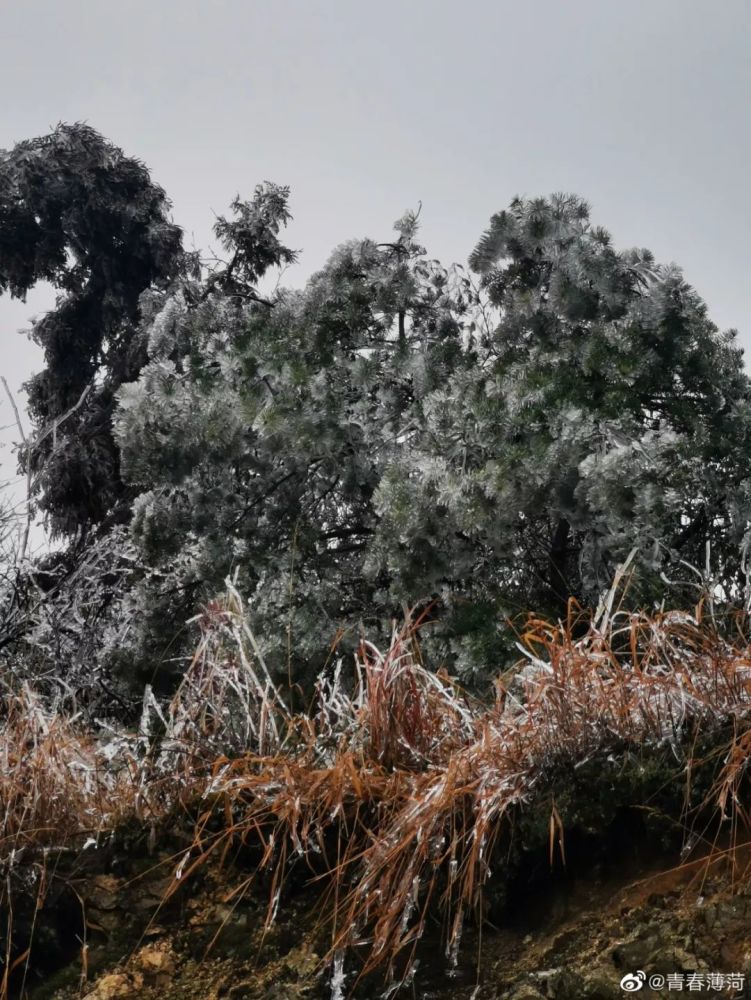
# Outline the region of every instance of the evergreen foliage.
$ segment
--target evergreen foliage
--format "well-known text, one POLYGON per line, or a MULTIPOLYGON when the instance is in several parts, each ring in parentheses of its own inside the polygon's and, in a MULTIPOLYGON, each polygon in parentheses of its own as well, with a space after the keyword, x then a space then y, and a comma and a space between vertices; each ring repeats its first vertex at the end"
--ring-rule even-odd
POLYGON ((429 658, 469 677, 500 666, 513 639, 506 618, 530 610, 562 617, 570 596, 591 607, 634 545, 638 551, 630 599, 641 605, 675 597, 675 572, 698 566, 705 588, 732 599, 745 584, 744 561, 751 520, 751 391, 734 333, 721 334, 676 266, 658 266, 647 250, 616 251, 607 232, 590 224, 588 205, 573 195, 515 201, 492 219, 465 269, 430 260, 418 242, 418 214, 406 213, 389 242, 362 239, 343 244, 301 290, 260 291, 258 283, 297 258, 280 237, 289 217, 289 189, 267 182, 215 224, 227 261, 200 262, 182 254, 179 230, 166 220, 167 200, 145 170, 85 126, 60 126, 50 137, 21 144, 0 160, 0 288, 20 296, 37 280, 50 280, 62 291, 57 307, 34 327, 48 365, 31 383, 31 410, 39 427, 64 416, 89 392, 46 445, 32 453, 41 502, 53 529, 80 543, 97 524, 82 562, 106 568, 109 577, 82 576, 98 656, 154 672, 157 661, 184 662, 183 624, 232 577, 248 603, 248 618, 272 671, 306 687, 340 641, 340 651, 356 640, 361 624, 383 634, 405 605, 428 604, 434 624, 422 633, 429 658))
MULTIPOLYGON (((121 389, 116 430, 126 477, 143 491, 136 502, 131 531, 148 570, 134 598, 146 660, 166 622, 186 620, 198 602, 218 590, 227 575, 236 574, 238 588, 251 596, 252 619, 276 669, 299 678, 303 662, 309 680, 340 628, 351 628, 366 618, 386 619, 393 609, 389 576, 368 566, 379 522, 372 501, 384 471, 414 434, 422 402, 464 361, 448 272, 423 260, 423 250, 415 243, 416 221, 409 215, 397 223, 397 240, 380 246, 368 240, 342 245, 302 292, 278 291, 272 301, 263 301, 251 283, 264 273, 270 239, 262 235, 258 257, 249 244, 243 251, 247 284, 238 290, 238 271, 232 271, 230 292, 224 278, 238 254, 234 236, 222 220, 216 229, 227 235, 230 264, 201 283, 181 283, 168 293, 151 294, 144 301, 143 331, 151 356, 138 381, 121 389)), ((265 221, 273 229, 287 217, 285 189, 260 187, 251 203, 235 207, 240 219, 261 218, 273 202, 277 211, 265 221)), ((289 261, 290 252, 278 245, 274 265, 289 261)))
POLYGON ((38 431, 57 424, 55 433, 47 435, 25 457, 32 466, 38 499, 53 535, 79 540, 94 526, 113 514, 127 520, 129 504, 111 431, 114 395, 120 384, 135 379, 145 359, 144 346, 135 335, 140 293, 172 279, 184 264, 180 229, 168 220, 169 203, 162 189, 153 183, 145 166, 102 138, 94 129, 82 124, 62 125, 46 136, 22 142, 7 152, 0 151, 0 292, 22 298, 37 282, 47 281, 59 292, 56 307, 35 323, 31 334, 44 351, 45 367, 28 385, 31 416, 38 431))
POLYGON ((682 561, 704 570, 708 545, 715 576, 708 583, 736 596, 744 583, 743 558, 751 512, 749 382, 733 332, 721 334, 707 316, 706 307, 675 266, 658 267, 647 250, 615 251, 608 233, 590 224, 588 205, 574 196, 556 195, 549 199, 517 200, 494 218, 470 259, 499 318, 476 350, 476 363, 461 370, 451 384, 431 395, 428 424, 415 454, 404 455, 399 470, 391 472, 376 502, 382 519, 392 524, 391 538, 404 533, 396 576, 403 579, 402 565, 411 563, 415 537, 423 538, 440 508, 444 526, 433 534, 434 555, 425 565, 467 566, 473 590, 506 611, 534 609, 560 616, 570 595, 591 606, 634 544, 640 551, 639 585, 630 598, 650 602, 667 592, 663 573, 682 561), (422 512, 427 528, 414 524, 422 512))

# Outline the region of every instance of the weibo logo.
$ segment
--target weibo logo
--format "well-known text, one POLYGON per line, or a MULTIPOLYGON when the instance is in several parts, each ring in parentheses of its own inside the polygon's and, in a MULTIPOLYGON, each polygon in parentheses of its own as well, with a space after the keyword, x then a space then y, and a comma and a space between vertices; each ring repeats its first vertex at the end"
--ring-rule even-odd
POLYGON ((620 982, 621 989, 629 993, 636 992, 642 989, 647 978, 645 972, 639 970, 634 973, 628 973, 624 975, 620 982))

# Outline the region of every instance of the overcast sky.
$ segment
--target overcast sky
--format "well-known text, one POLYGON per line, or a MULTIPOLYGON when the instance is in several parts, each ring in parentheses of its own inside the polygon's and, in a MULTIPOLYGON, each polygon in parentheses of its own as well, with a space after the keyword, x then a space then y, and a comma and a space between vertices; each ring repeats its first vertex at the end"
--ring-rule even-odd
MULTIPOLYGON (((210 0, 3 0, 0 36, 0 149, 50 130, 58 121, 85 121, 147 164, 172 199, 175 219, 198 246, 206 246, 213 217, 239 192, 246 196, 264 179, 291 184, 294 219, 288 241, 304 253, 288 281, 300 284, 345 238, 388 237, 393 220, 422 200, 423 240, 432 256, 464 262, 490 216, 517 194, 538 195, 565 189, 589 199, 595 221, 611 229, 617 246, 647 245, 662 262, 677 261, 707 302, 717 325, 736 328, 751 349, 749 258, 749 180, 751 72, 751 0, 465 0, 461 3, 444 0, 210 0)), ((14 332, 48 302, 44 292, 22 304, 0 298, 1 369, 15 389, 41 363, 33 346, 14 332)), ((13 467, 5 433, 0 467, 6 475, 13 467)), ((11 419, 7 402, 0 399, 0 425, 11 419)))

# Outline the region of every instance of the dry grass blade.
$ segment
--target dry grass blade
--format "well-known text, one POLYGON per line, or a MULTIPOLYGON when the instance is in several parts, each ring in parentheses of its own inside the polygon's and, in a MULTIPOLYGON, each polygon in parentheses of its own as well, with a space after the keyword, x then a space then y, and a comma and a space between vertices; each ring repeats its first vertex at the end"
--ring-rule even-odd
MULTIPOLYGON (((361 956, 363 970, 409 971, 430 907, 443 908, 447 957, 456 962, 466 916, 478 911, 498 850, 520 813, 534 802, 548 802, 550 858, 565 864, 565 816, 552 783, 557 772, 633 748, 670 749, 690 780, 696 742, 733 726, 733 736, 707 803, 736 830, 751 824, 744 797, 751 742, 751 648, 742 633, 731 643, 697 612, 645 615, 622 612, 611 595, 583 634, 572 613, 563 625, 531 618, 519 644, 524 654, 510 683, 499 684, 492 703, 473 702, 444 675, 430 672, 421 661, 416 620, 395 629, 385 652, 363 639, 358 651, 354 687, 346 685, 341 662, 319 682, 316 707, 309 716, 292 716, 267 672, 238 595, 231 587, 225 599, 205 608, 198 620, 202 637, 179 690, 166 707, 147 694, 141 735, 92 735, 47 708, 28 688, 7 700, 0 738, 1 852, 7 866, 35 847, 77 844, 132 817, 154 824, 191 801, 198 815, 192 845, 175 869, 175 887, 238 842, 254 845, 269 888, 268 921, 273 921, 291 868, 306 864, 313 879, 329 881, 330 963, 340 962, 347 950, 361 956), (156 717, 162 735, 149 734, 156 717)), ((242 878, 243 893, 253 879, 242 878)))

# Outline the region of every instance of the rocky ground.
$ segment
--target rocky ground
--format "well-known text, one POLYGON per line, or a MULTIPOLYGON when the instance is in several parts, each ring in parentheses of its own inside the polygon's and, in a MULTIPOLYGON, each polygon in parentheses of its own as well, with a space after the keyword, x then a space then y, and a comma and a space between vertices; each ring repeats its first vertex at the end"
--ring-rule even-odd
MULTIPOLYGON (((478 928, 467 928, 458 966, 453 970, 443 954, 438 920, 420 947, 421 964, 413 984, 402 989, 396 996, 429 1000, 570 1000, 625 997, 621 978, 643 972, 647 978, 637 993, 648 998, 682 992, 698 996, 731 997, 751 996, 744 980, 751 976, 751 890, 732 891, 731 881, 740 874, 738 857, 735 871, 701 861, 672 867, 664 856, 647 862, 631 860, 624 868, 597 869, 541 885, 478 928)), ((230 900, 227 872, 209 871, 162 904, 173 875, 166 856, 161 864, 139 873, 82 875, 69 881, 66 891, 75 894, 85 915, 85 947, 77 947, 57 970, 30 968, 23 987, 32 1000, 137 1000, 287 1000, 349 997, 374 998, 384 996, 384 981, 376 977, 357 983, 354 969, 346 969, 341 992, 320 966, 326 943, 314 897, 304 890, 282 903, 277 921, 264 933, 265 899, 257 893, 230 900)), ((53 931, 39 920, 40 943, 53 931)))

